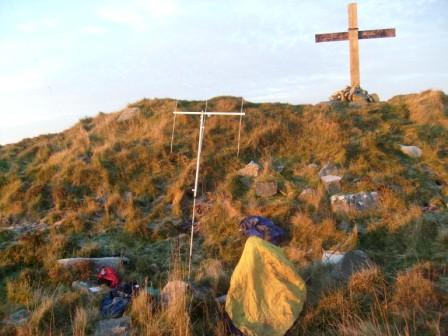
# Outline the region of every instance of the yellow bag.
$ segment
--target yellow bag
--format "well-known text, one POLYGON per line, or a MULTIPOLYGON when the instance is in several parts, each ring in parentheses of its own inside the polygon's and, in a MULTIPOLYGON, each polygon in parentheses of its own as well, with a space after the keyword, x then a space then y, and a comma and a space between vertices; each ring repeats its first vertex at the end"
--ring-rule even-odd
POLYGON ((252 236, 247 240, 241 257, 231 278, 230 287, 226 299, 226 310, 234 325, 246 335, 251 336, 283 336, 297 319, 302 309, 306 296, 306 289, 304 281, 296 272, 292 263, 284 254, 282 249, 260 238, 252 236))

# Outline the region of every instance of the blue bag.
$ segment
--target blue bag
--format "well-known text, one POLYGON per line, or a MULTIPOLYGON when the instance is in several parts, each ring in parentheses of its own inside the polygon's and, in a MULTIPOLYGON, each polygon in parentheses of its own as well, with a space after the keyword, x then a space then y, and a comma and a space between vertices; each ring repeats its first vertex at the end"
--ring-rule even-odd
POLYGON ((129 298, 119 297, 113 297, 112 295, 108 295, 103 300, 101 306, 101 315, 105 318, 117 318, 121 317, 126 309, 129 302, 129 298))
POLYGON ((276 225, 270 220, 266 218, 259 216, 248 216, 240 222, 240 226, 245 235, 249 237, 252 236, 256 236, 277 245, 285 238, 285 234, 284 230, 276 225))

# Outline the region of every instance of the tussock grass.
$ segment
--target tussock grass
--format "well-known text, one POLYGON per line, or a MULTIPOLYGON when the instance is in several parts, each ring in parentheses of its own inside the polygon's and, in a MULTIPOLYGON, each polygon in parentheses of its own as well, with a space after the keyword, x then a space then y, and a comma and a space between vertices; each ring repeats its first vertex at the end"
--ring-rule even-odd
MULTIPOLYGON (((245 240, 237 226, 246 215, 266 215, 289 234, 284 248, 308 283, 309 296, 305 309, 292 333, 304 335, 441 335, 447 332, 447 275, 442 266, 448 262, 447 208, 448 196, 448 136, 446 119, 447 103, 446 94, 429 90, 421 94, 397 97, 388 102, 359 106, 344 104, 325 104, 301 106, 246 102, 239 159, 236 155, 238 118, 207 118, 200 178, 196 239, 194 249, 194 284, 208 288, 208 298, 226 293, 231 273, 240 256, 245 240), (380 207, 366 213, 332 214, 328 195, 316 173, 327 161, 337 164, 342 176, 342 192, 378 191, 380 198, 380 207), (323 249, 349 250, 354 248, 363 249, 378 265, 353 276, 347 284, 333 281, 330 269, 319 264, 323 249), (273 197, 265 199, 255 195, 255 184, 262 181, 275 181, 280 189, 273 197), (253 178, 238 176, 236 171, 252 160, 262 165, 260 176, 253 178), (424 151, 420 160, 407 157, 399 151, 399 144, 417 145, 424 151), (308 187, 312 192, 299 196, 308 187)), ((127 280, 147 280, 158 286, 185 276, 179 266, 185 263, 188 247, 188 224, 190 219, 198 133, 196 117, 177 117, 173 153, 170 153, 173 99, 144 99, 129 106, 141 111, 126 121, 118 121, 121 111, 83 119, 73 127, 59 134, 43 136, 0 147, 0 227, 42 221, 50 227, 42 233, 0 233, 0 313, 4 316, 20 304, 32 310, 30 322, 18 333, 89 334, 98 316, 92 309, 96 305, 70 289, 71 281, 82 277, 91 278, 95 276, 87 267, 70 270, 61 269, 55 262, 59 257, 126 255, 132 260, 123 276, 127 280), (169 257, 174 242, 179 244, 176 261, 169 257)), ((222 309, 212 300, 204 299, 199 303, 181 299, 173 308, 159 306, 143 291, 134 299, 128 314, 132 317, 136 332, 144 335, 227 334, 222 309)), ((209 101, 209 108, 227 111, 239 109, 240 98, 218 97, 209 101)), ((203 101, 178 101, 178 110, 202 110, 203 101)))

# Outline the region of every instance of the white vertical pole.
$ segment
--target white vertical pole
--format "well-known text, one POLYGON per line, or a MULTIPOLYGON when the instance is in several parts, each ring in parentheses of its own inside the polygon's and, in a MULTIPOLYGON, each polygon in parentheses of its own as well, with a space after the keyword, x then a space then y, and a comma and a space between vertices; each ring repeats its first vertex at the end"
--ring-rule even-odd
MULTIPOLYGON (((175 126, 176 118, 176 114, 174 113, 173 123, 171 139, 170 152, 171 154, 173 151, 173 144, 174 136, 175 126)), ((176 112, 177 110, 177 102, 176 100, 175 111, 176 112)))
MULTIPOLYGON (((239 123, 238 140, 237 154, 237 158, 239 157, 240 147, 241 130, 242 122, 242 117, 243 115, 241 114, 240 117, 239 123)), ((244 99, 242 96, 241 109, 241 113, 244 113, 243 112, 243 109, 244 99)))
MULTIPOLYGON (((191 274, 192 255, 193 249, 194 228, 195 214, 196 199, 197 195, 200 164, 201 154, 203 141, 204 125, 205 114, 202 110, 200 121, 200 130, 199 134, 198 147, 196 167, 195 182, 193 191, 193 195, 194 199, 193 198, 192 220, 191 224, 190 243, 189 257, 188 268, 188 281, 190 280, 191 274)), ((207 108, 207 101, 206 103, 206 110, 207 108)))

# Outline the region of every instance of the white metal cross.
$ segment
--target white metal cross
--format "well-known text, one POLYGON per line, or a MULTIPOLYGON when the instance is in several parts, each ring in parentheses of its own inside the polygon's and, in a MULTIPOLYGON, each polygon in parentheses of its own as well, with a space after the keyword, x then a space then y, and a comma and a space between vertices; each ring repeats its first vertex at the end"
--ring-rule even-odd
POLYGON ((195 213, 198 184, 201 156, 203 141, 204 137, 205 121, 205 117, 218 116, 240 116, 239 128, 238 135, 238 148, 237 155, 239 155, 241 132, 241 128, 242 118, 245 114, 243 111, 243 105, 244 101, 242 98, 241 108, 241 112, 211 112, 207 111, 207 100, 205 106, 205 110, 199 111, 177 111, 177 102, 176 105, 176 109, 173 113, 174 113, 172 134, 170 147, 172 152, 174 136, 175 125, 176 115, 200 115, 200 119, 198 147, 196 163, 195 182, 193 192, 193 204, 191 225, 190 242, 189 256, 188 265, 188 280, 190 280, 191 273, 191 269, 193 246, 194 229, 195 213))

